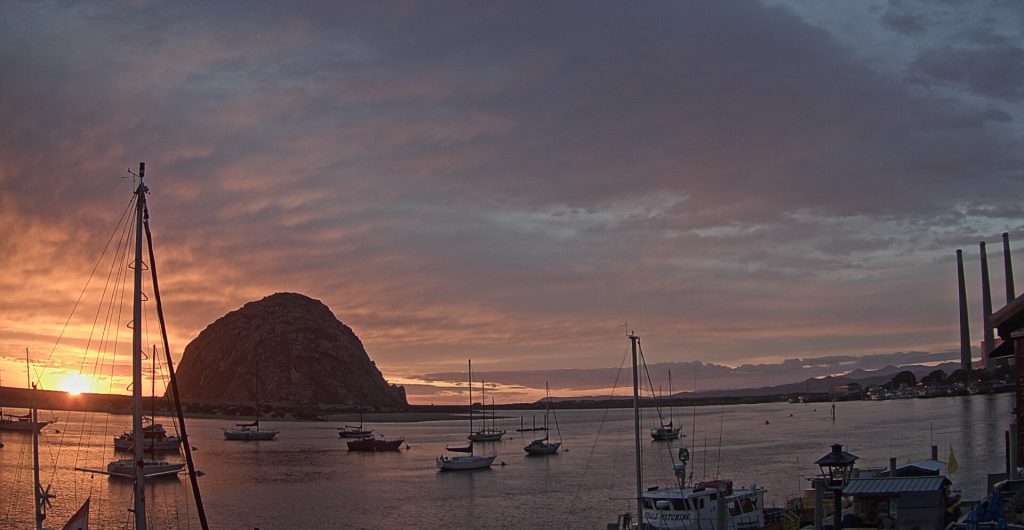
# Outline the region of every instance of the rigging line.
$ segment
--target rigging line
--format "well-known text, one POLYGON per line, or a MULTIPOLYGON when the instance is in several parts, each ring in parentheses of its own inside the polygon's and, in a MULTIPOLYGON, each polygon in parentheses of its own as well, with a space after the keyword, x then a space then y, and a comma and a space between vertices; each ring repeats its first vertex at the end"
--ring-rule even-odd
MULTIPOLYGON (((120 230, 119 244, 115 247, 106 276, 101 295, 86 344, 83 350, 79 368, 79 376, 85 371, 89 353, 93 346, 94 338, 96 341, 97 361, 94 362, 94 367, 102 353, 110 327, 110 315, 114 298, 117 294, 121 269, 116 266, 120 263, 121 251, 126 252, 129 226, 125 221, 126 217, 123 216, 104 249, 100 263, 111 247, 111 243, 120 230), (105 320, 98 338, 94 335, 104 308, 107 307, 105 320), (108 293, 111 301, 108 306, 106 301, 108 293)), ((61 434, 56 457, 53 462, 53 466, 50 472, 51 483, 57 474, 57 465, 69 431, 65 429, 61 434)), ((75 462, 76 468, 80 458, 84 428, 79 430, 79 440, 78 449, 75 453, 75 462)), ((84 424, 88 424, 88 420, 95 414, 86 410, 84 417, 84 424)), ((90 284, 99 268, 98 262, 89 279, 90 284)), ((74 484, 74 497, 78 497, 77 480, 74 484)), ((68 411, 68 421, 72 413, 68 411)), ((90 487, 96 483, 90 481, 90 487)))
MULTIPOLYGON (((591 461, 610 409, 609 407, 605 407, 595 437, 594 442, 591 446, 584 463, 577 486, 572 498, 569 503, 570 509, 566 511, 566 518, 563 523, 563 527, 567 527, 572 514, 571 508, 575 505, 583 486, 583 477, 586 476, 591 461)), ((619 383, 629 350, 628 346, 624 348, 622 357, 619 368, 614 381, 610 398, 614 398, 615 392, 619 383)))
POLYGON ((180 424, 182 442, 196 507, 201 525, 204 530, 209 530, 208 524, 197 477, 191 450, 191 442, 187 433, 181 404, 180 395, 175 377, 173 364, 159 287, 155 255, 153 248, 153 239, 150 226, 148 206, 144 210, 144 225, 148 247, 153 292, 158 320, 166 358, 168 372, 176 411, 180 424))
MULTIPOLYGON (((121 251, 125 248, 128 227, 128 223, 122 222, 127 218, 123 216, 119 226, 121 232, 118 241, 122 242, 114 250, 102 291, 101 300, 97 308, 86 344, 83 349, 79 367, 79 376, 83 373, 87 364, 88 355, 93 343, 94 333, 104 307, 107 294, 109 291, 112 301, 117 292, 118 286, 117 264, 120 263, 119 257, 121 251), (113 287, 111 287, 112 279, 113 277, 113 287)), ((61 434, 56 457, 53 462, 50 480, 52 482, 57 473, 57 464, 69 430, 65 428, 61 434)), ((103 327, 96 348, 98 358, 102 352, 106 334, 109 328, 110 322, 109 317, 110 309, 108 309, 106 323, 103 327)), ((117 226, 115 230, 104 249, 104 256, 111 247, 113 236, 117 235, 117 226)), ((82 447, 82 439, 84 435, 84 429, 80 429, 78 448, 82 447)), ((81 451, 76 451, 75 463, 77 467, 81 451)), ((93 269, 93 276, 99 269, 99 262, 93 269)), ((84 419, 88 420, 92 413, 86 411, 84 419)), ((69 410, 67 417, 70 421, 71 414, 69 410)), ((77 482, 75 482, 76 487, 75 494, 77 499, 77 482)), ((91 275, 89 282, 93 281, 91 275)))
MULTIPOLYGON (((650 375, 649 368, 644 355, 642 345, 640 340, 638 337, 638 348, 639 356, 645 372, 652 397, 654 401, 660 425, 664 425, 663 417, 661 411, 658 399, 654 396, 653 389, 654 385, 650 375)), ((673 469, 673 452, 674 448, 671 440, 668 440, 668 443, 664 445, 666 451, 667 461, 668 465, 666 469, 673 469)))
MULTIPOLYGON (((64 334, 71 319, 74 314, 76 309, 83 298, 88 288, 89 283, 99 266, 103 262, 103 257, 106 253, 117 232, 117 227, 115 227, 103 249, 93 269, 90 273, 89 278, 80 293, 64 325, 61 330, 55 343, 50 352, 47 363, 51 361, 56 348, 64 334)), ((129 202, 128 206, 122 214, 122 220, 126 217, 133 208, 134 202, 134 196, 129 202)))

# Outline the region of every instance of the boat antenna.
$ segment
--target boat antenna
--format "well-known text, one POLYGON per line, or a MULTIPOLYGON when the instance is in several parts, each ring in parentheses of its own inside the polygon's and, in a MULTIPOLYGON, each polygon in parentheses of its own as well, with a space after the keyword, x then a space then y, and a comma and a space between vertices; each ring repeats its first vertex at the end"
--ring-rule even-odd
MULTIPOLYGON (((180 433, 193 494, 200 523, 203 530, 210 530, 203 503, 194 462, 191 450, 191 443, 187 432, 172 358, 168 339, 157 274, 157 268, 153 246, 153 242, 147 208, 144 218, 144 224, 148 245, 149 262, 151 273, 153 292, 166 361, 170 388, 180 429, 180 433)), ((145 164, 140 163, 140 173, 145 164)))

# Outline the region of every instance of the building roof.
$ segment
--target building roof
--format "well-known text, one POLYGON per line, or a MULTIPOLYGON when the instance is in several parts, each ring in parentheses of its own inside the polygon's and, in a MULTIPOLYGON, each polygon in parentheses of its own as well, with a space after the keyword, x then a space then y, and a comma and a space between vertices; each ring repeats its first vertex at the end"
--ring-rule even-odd
POLYGON ((897 472, 905 469, 909 470, 915 468, 936 473, 940 472, 945 464, 941 461, 929 459, 925 459, 914 463, 904 465, 897 468, 897 472))
POLYGON ((863 478, 852 479, 843 489, 843 495, 860 495, 864 496, 877 495, 888 495, 901 493, 937 491, 951 482, 945 477, 941 476, 927 476, 927 477, 863 478))

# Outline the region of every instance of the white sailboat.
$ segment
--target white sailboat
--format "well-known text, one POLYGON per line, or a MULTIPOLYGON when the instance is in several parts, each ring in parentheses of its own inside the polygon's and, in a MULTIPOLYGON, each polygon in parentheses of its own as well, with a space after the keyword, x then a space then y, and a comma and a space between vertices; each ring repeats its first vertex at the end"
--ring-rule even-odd
POLYGON ((223 433, 226 440, 243 441, 269 441, 274 440, 280 431, 271 429, 260 430, 260 405, 259 382, 259 367, 258 358, 255 361, 255 385, 256 407, 255 421, 251 423, 235 424, 234 428, 224 428, 223 433))
MULTIPOLYGON (((659 411, 659 417, 661 424, 657 427, 651 430, 651 438, 657 441, 672 440, 680 438, 681 428, 673 425, 674 418, 673 415, 673 409, 670 404, 669 409, 670 418, 668 424, 664 423, 659 411)), ((672 385, 671 370, 668 371, 669 383, 669 399, 672 400, 672 385)))
MULTIPOLYGON (((474 451, 474 444, 471 440, 467 446, 455 447, 446 446, 445 451, 453 453, 459 453, 458 455, 450 456, 443 454, 436 459, 436 465, 440 471, 449 471, 472 470, 490 468, 497 455, 485 456, 476 455, 474 451)), ((469 416, 469 429, 471 434, 473 431, 472 371, 470 359, 468 366, 469 390, 469 403, 470 407, 469 416)))
POLYGON ((546 381, 546 392, 545 425, 548 425, 548 418, 549 414, 554 418, 554 422, 559 439, 558 443, 549 441, 549 432, 546 432, 544 437, 539 439, 534 440, 524 447, 524 451, 531 456, 551 455, 557 453, 561 446, 562 442, 556 416, 554 416, 554 412, 551 408, 551 400, 549 387, 546 381))

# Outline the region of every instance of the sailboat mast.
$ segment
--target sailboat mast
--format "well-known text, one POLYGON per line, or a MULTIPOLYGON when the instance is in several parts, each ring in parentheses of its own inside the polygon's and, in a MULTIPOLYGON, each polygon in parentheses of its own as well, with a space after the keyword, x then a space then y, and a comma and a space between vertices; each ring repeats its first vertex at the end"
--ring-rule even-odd
POLYGON ((259 372, 258 355, 255 361, 256 404, 256 420, 255 418, 256 428, 257 432, 259 432, 260 404, 259 393, 259 372))
POLYGON ((670 421, 670 425, 674 425, 674 409, 672 405, 673 393, 672 380, 671 371, 669 368, 668 372, 669 386, 669 405, 670 421))
POLYGON ((139 162, 139 183, 136 192, 136 233, 135 244, 132 336, 133 396, 133 433, 135 469, 134 500, 134 509, 135 529, 146 530, 147 524, 145 497, 144 452, 142 422, 142 334, 142 270, 143 217, 146 201, 145 197, 147 190, 143 182, 145 162, 139 162))
POLYGON ((473 432, 473 412, 472 389, 472 379, 471 358, 468 362, 468 374, 469 402, 469 413, 470 421, 469 426, 470 428, 469 431, 471 435, 473 432))
POLYGON ((42 530, 43 519, 45 519, 44 506, 45 500, 41 486, 40 479, 39 452, 39 430, 37 427, 38 420, 35 400, 36 398, 36 385, 31 382, 31 371, 29 357, 29 351, 26 347, 26 372, 28 384, 31 389, 30 412, 30 416, 32 436, 33 462, 35 518, 35 526, 36 530, 42 530))
POLYGON ((642 489, 642 470, 640 436, 639 392, 638 361, 637 354, 639 337, 632 332, 628 337, 631 342, 633 375, 633 402, 635 445, 636 491, 637 522, 642 528, 643 518, 642 489))

